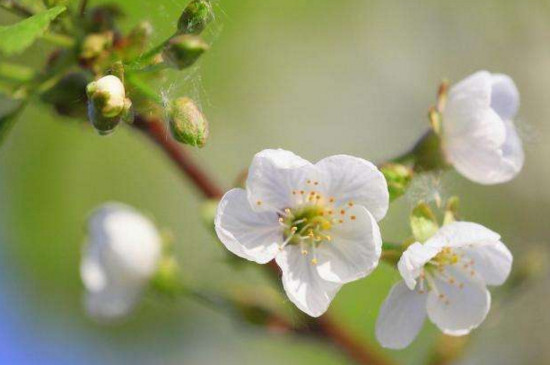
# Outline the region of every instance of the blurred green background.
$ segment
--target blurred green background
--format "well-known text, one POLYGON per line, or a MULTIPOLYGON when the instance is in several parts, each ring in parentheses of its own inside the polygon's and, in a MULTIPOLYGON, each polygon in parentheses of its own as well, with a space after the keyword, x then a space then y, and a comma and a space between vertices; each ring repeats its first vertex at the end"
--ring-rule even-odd
MULTIPOLYGON (((550 237, 550 102, 550 3, 546 1, 483 1, 221 0, 215 3, 217 19, 208 32, 212 47, 192 72, 172 74, 157 87, 169 96, 190 95, 199 101, 210 121, 212 136, 206 148, 192 152, 228 189, 258 150, 283 147, 312 160, 343 152, 379 162, 405 151, 427 128, 426 109, 434 103, 436 87, 443 77, 456 81, 479 69, 510 74, 517 83, 522 99, 518 128, 523 137, 527 156, 524 171, 512 183, 494 187, 476 186, 454 173, 418 180, 409 196, 397 201, 382 224, 383 235, 390 241, 407 237, 407 214, 415 198, 432 196, 436 191, 445 196, 460 194, 463 216, 498 231, 517 259, 529 252, 544 258, 550 237)), ((148 299, 130 319, 118 325, 100 326, 84 317, 78 269, 86 215, 97 205, 110 200, 125 202, 153 215, 160 226, 173 230, 184 277, 199 287, 222 291, 235 286, 257 291, 258 301, 273 297, 276 305, 291 305, 256 267, 235 270, 226 263, 226 253, 203 226, 198 213, 201 202, 196 191, 151 143, 127 128, 120 128, 113 136, 102 138, 82 122, 56 116, 50 108, 36 103, 26 110, 0 151, 0 359, 2 363, 137 364, 344 364, 348 360, 328 346, 242 327, 207 308, 186 299, 173 303, 148 299)), ((475 333, 461 364, 550 364, 550 347, 548 342, 550 277, 546 274, 508 296, 495 291, 493 308, 486 322, 475 333)), ((373 342, 374 324, 379 307, 398 275, 383 265, 371 277, 344 287, 329 310, 359 336, 373 342)), ((186 0, 126 1, 114 1, 127 12, 122 24, 127 29, 143 18, 153 22, 157 42, 171 34, 186 0)), ((386 352, 404 364, 423 364, 439 333, 430 324, 407 350, 386 352)), ((50 49, 40 43, 16 59, 39 67, 50 49)), ((10 24, 16 18, 0 12, 0 24, 10 24)))

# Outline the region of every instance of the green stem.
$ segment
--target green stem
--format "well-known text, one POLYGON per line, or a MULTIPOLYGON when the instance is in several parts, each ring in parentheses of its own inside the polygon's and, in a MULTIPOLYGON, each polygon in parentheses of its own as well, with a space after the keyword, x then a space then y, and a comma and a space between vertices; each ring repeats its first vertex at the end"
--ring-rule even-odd
POLYGON ((128 83, 138 92, 144 96, 151 99, 156 103, 163 106, 164 103, 161 97, 157 91, 152 88, 146 83, 133 73, 127 73, 125 78, 128 83))
POLYGON ((51 33, 46 33, 41 36, 41 40, 42 39, 57 46, 60 46, 66 48, 70 48, 74 47, 75 43, 75 41, 72 37, 60 34, 49 32, 51 33))
POLYGON ((20 65, 12 63, 4 62, 0 62, 0 78, 23 83, 30 81, 36 76, 36 72, 32 69, 25 66, 20 65))

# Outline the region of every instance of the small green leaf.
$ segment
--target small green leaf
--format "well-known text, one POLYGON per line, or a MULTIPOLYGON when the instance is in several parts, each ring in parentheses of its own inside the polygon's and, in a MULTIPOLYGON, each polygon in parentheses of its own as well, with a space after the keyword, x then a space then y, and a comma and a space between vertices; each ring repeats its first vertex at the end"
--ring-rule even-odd
POLYGON ((57 6, 50 9, 30 17, 10 26, 0 26, 0 51, 6 55, 12 55, 20 53, 30 46, 37 38, 46 32, 51 22, 60 14, 66 10, 66 6, 57 6))
POLYGON ((425 203, 419 203, 413 210, 410 217, 410 222, 413 235, 416 240, 420 242, 424 242, 436 233, 439 228, 436 217, 429 206, 425 203))

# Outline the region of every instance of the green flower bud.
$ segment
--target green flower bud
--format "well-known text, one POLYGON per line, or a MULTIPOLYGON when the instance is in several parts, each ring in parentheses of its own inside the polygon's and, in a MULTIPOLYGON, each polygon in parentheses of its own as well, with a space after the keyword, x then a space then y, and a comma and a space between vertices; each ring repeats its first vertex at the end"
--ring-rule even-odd
POLYGON ((212 7, 208 0, 192 0, 184 10, 178 21, 178 30, 185 34, 200 34, 205 28, 214 18, 212 7))
POLYGON ((387 163, 380 168, 380 170, 384 175, 387 181, 390 198, 390 202, 405 194, 408 187, 411 181, 412 181, 413 173, 412 169, 404 165, 395 163, 387 163))
POLYGON ((88 98, 88 115, 90 120, 96 129, 101 134, 107 134, 111 133, 121 120, 127 117, 131 112, 131 101, 125 97, 125 91, 124 86, 117 76, 109 75, 87 85, 86 91, 88 98))
POLYGON ((193 146, 203 147, 204 146, 209 135, 209 127, 207 121, 195 103, 190 99, 186 97, 182 97, 172 101, 167 108, 167 114, 172 136, 178 141, 193 146))
POLYGON ((186 35, 182 35, 171 38, 163 52, 163 58, 167 65, 180 70, 189 67, 194 64, 203 53, 208 50, 209 46, 198 36, 186 35))

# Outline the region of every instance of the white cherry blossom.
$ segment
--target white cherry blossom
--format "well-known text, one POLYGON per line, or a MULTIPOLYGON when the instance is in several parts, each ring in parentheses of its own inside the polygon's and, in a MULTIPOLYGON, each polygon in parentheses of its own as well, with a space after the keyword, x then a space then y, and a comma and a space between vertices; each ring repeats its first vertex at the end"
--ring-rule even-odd
POLYGON ((161 237, 153 223, 147 218, 131 207, 117 203, 107 203, 96 210, 92 215, 88 224, 89 235, 87 244, 83 252, 80 270, 82 280, 86 290, 85 297, 85 308, 89 316, 99 321, 107 321, 123 317, 131 312, 139 300, 143 291, 156 271, 161 257, 161 237))
POLYGON ((490 309, 491 297, 486 285, 501 285, 511 272, 512 254, 501 241, 498 234, 476 223, 464 222, 456 222, 442 227, 436 234, 423 244, 417 242, 409 246, 402 256, 398 264, 398 268, 403 280, 394 286, 382 306, 376 325, 376 335, 380 343, 385 347, 399 349, 407 347, 414 339, 422 327, 426 316, 445 334, 457 336, 465 335, 482 323, 490 309))
POLYGON ((323 314, 342 285, 366 276, 377 266, 381 253, 382 240, 377 222, 385 216, 389 202, 387 184, 382 174, 372 163, 359 158, 343 155, 332 156, 313 164, 288 151, 267 149, 255 155, 249 171, 246 189, 235 189, 228 191, 219 204, 215 224, 218 237, 229 250, 240 257, 263 264, 275 259, 282 271, 283 286, 290 300, 300 309, 311 316, 317 317, 323 314))
POLYGON ((463 80, 451 88, 448 97, 448 101, 443 113, 442 144, 447 160, 451 163, 460 174, 473 181, 482 184, 495 184, 507 182, 515 177, 523 167, 524 159, 524 153, 521 141, 513 124, 519 108, 519 93, 513 81, 509 76, 501 74, 492 74, 486 71, 479 71, 463 80))

